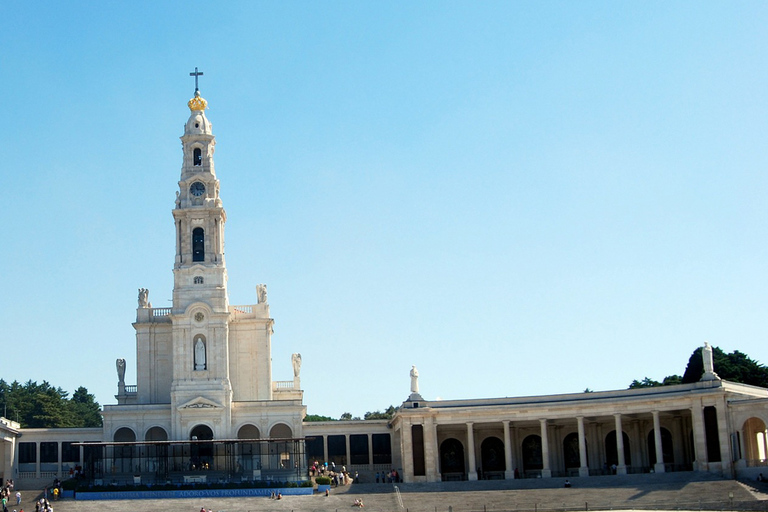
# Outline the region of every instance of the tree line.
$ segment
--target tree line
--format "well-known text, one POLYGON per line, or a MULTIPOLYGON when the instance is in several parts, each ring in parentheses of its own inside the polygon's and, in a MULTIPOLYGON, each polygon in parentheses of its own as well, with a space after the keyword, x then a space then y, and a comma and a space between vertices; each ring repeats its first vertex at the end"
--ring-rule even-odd
POLYGON ((19 422, 22 428, 63 428, 102 427, 101 408, 94 395, 89 393, 87 389, 81 386, 77 388, 70 398, 68 392, 59 387, 55 387, 46 381, 39 384, 30 380, 23 384, 16 381, 10 384, 0 378, 0 411, 6 418, 19 422))
MULTIPOLYGON (((353 417, 351 413, 345 412, 337 419, 329 416, 317 415, 307 415, 303 420, 309 422, 324 421, 356 421, 361 420, 361 417, 353 417)), ((391 405, 383 411, 378 411, 366 412, 362 420, 391 419, 394 415, 397 409, 391 405)))

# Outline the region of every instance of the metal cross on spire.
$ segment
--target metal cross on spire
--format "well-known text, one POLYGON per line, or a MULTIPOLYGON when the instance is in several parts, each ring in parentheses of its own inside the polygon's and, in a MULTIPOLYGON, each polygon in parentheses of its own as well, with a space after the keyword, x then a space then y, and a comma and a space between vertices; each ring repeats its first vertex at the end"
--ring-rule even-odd
POLYGON ((190 73, 190 76, 194 76, 195 78, 195 89, 196 93, 199 90, 198 85, 198 77, 203 75, 205 73, 201 72, 198 72, 198 68, 196 67, 194 72, 190 73))

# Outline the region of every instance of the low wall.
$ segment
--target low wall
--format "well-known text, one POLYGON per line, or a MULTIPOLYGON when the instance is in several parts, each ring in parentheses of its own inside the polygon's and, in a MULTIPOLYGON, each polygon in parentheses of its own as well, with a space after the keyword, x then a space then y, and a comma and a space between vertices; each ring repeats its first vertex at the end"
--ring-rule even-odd
POLYGON ((313 487, 263 488, 239 489, 214 489, 162 490, 99 492, 76 492, 75 500, 109 500, 142 499, 191 498, 247 497, 268 497, 273 493, 280 493, 284 496, 295 495, 313 495, 313 487))

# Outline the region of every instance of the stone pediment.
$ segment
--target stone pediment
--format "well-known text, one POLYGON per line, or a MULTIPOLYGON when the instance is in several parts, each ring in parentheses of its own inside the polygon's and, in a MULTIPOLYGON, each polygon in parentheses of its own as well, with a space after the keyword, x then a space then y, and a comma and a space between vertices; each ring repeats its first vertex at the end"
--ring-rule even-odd
POLYGON ((197 397, 181 405, 177 406, 177 410, 202 409, 206 409, 210 410, 215 409, 222 409, 223 406, 209 399, 202 397, 197 397))

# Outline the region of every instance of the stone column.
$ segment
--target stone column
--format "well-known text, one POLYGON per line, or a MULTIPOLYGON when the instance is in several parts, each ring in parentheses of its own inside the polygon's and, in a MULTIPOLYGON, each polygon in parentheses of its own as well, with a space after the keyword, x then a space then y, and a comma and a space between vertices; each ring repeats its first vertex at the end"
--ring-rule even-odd
POLYGON ((727 409, 725 400, 720 399, 716 407, 716 411, 718 434, 720 443, 721 461, 721 466, 723 474, 726 478, 735 478, 732 474, 732 450, 730 444, 730 434, 729 436, 726 414, 727 409))
POLYGON ((708 471, 708 461, 706 443, 706 435, 704 426, 703 407, 699 399, 693 405, 691 410, 692 420, 692 426, 694 442, 694 470, 699 471, 708 471))
POLYGON ((578 436, 580 461, 579 474, 580 477, 589 477, 589 468, 587 462, 587 455, 585 434, 584 421, 583 416, 578 416, 577 419, 578 436))
POLYGON ((467 422, 467 428, 468 460, 469 465, 468 480, 473 481, 478 480, 475 452, 473 425, 473 422, 467 422))
POLYGON ((58 456, 57 463, 57 477, 62 480, 62 442, 58 440, 57 445, 58 456))
POLYGON ((372 437, 372 433, 368 433, 367 435, 368 441, 368 454, 369 462, 368 467, 369 471, 373 471, 373 456, 372 437))
POLYGON ((654 466, 654 471, 657 473, 661 473, 665 472, 663 453, 663 449, 660 424, 659 413, 658 411, 652 411, 653 418, 654 438, 654 442, 656 454, 656 462, 654 466))
POLYGON ((505 479, 510 480, 514 478, 513 468, 512 451, 510 431, 510 420, 502 420, 503 425, 505 456, 505 479))
POLYGON ((351 466, 351 453, 350 440, 350 436, 349 434, 345 434, 345 465, 349 466, 350 464, 351 466))
POLYGON ((40 471, 41 473, 41 459, 40 442, 36 440, 35 444, 36 454, 36 463, 35 468, 36 478, 40 478, 41 476, 40 471))
POLYGON ((517 460, 518 461, 521 456, 520 451, 520 445, 518 435, 518 429, 510 425, 510 431, 512 454, 512 462, 510 465, 514 474, 514 470, 519 468, 517 460))
POLYGON ((627 474, 626 462, 625 460, 623 436, 622 421, 621 414, 614 414, 615 420, 615 426, 617 450, 618 463, 616 473, 618 475, 622 475, 627 474))
POLYGON ((401 431, 401 446, 403 475, 402 475, 404 483, 410 483, 414 481, 413 447, 412 432, 412 425, 410 421, 404 420, 401 424, 400 433, 401 431))
POLYGON ((604 425, 598 422, 595 426, 594 429, 593 439, 595 440, 592 445, 594 450, 596 449, 598 463, 603 470, 603 475, 605 472, 607 461, 607 457, 604 434, 603 436, 604 425))
POLYGON ((438 458, 437 431, 435 418, 431 416, 425 418, 424 431, 424 441, 425 471, 427 482, 433 482, 440 481, 438 470, 438 458))
POLYGON ((321 461, 321 465, 328 461, 328 437, 325 433, 323 436, 323 461, 321 461))
POLYGON ((543 465, 541 474, 542 478, 547 478, 551 477, 551 473, 549 457, 549 447, 548 436, 547 419, 540 419, 541 436, 542 444, 542 463, 543 465))

